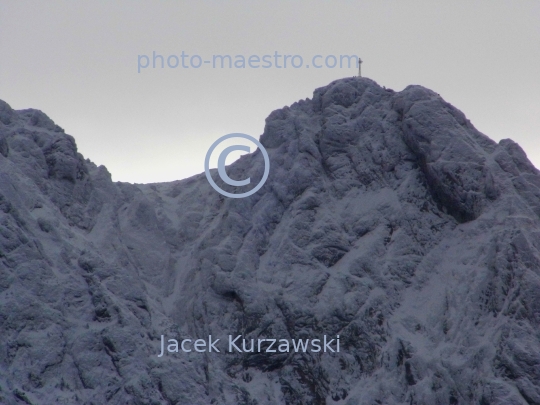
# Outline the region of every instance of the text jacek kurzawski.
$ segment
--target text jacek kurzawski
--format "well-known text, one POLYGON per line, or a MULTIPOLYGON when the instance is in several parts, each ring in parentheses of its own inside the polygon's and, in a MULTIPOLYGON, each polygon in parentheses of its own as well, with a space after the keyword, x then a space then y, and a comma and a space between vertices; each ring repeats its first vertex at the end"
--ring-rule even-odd
POLYGON ((210 334, 207 339, 184 339, 179 341, 175 339, 168 339, 163 335, 161 335, 161 350, 158 357, 162 357, 165 352, 174 353, 183 352, 187 353, 192 352, 215 352, 261 353, 261 352, 272 353, 303 352, 340 352, 339 334, 330 340, 325 334, 322 339, 274 339, 270 338, 258 339, 245 339, 240 335, 235 336, 229 335, 226 342, 220 343, 221 339, 213 339, 210 334))

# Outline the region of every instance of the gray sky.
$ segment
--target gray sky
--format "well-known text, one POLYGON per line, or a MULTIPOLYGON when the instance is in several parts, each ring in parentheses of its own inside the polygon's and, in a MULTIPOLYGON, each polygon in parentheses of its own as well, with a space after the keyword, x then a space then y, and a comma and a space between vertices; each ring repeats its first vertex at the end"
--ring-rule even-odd
POLYGON ((324 68, 214 69, 208 64, 197 68, 162 68, 137 70, 138 55, 157 53, 163 55, 197 54, 210 61, 213 54, 250 55, 299 54, 308 65, 314 55, 358 54, 363 58, 362 74, 397 92, 410 84, 419 84, 432 89, 465 113, 478 129, 495 140, 511 138, 521 145, 536 166, 540 166, 540 1, 536 0, 378 0, 364 1, 342 0, 293 0, 91 1, 49 1, 0 0, 0 97, 16 109, 40 108, 76 139, 80 152, 98 164, 106 165, 115 180, 144 183, 180 179, 202 172, 206 151, 217 137, 232 132, 241 132, 259 137, 264 127, 264 120, 271 111, 312 95, 312 91, 338 78, 356 75, 356 68, 324 68))

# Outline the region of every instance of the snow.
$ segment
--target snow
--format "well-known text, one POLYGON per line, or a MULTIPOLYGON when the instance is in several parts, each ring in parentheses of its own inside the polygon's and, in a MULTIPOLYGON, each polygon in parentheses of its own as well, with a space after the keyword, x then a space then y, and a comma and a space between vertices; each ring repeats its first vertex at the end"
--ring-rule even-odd
MULTIPOLYGON (((43 113, 35 110, 15 111, 0 101, 0 402, 11 405, 26 400, 36 404, 279 404, 540 404, 540 175, 520 147, 509 139, 496 143, 477 131, 465 115, 428 89, 413 85, 400 92, 388 91, 367 78, 348 78, 316 90, 312 98, 270 113, 261 141, 270 155, 272 171, 264 187, 251 197, 233 200, 222 197, 211 188, 203 174, 177 182, 143 185, 111 182, 110 174, 77 153, 75 141, 43 113), (161 334, 175 339, 207 337, 225 338, 230 334, 253 338, 301 339, 340 335, 341 353, 177 353, 158 357, 161 334)), ((262 154, 256 152, 238 160, 227 169, 232 178, 250 177, 255 185, 263 172, 262 154)))

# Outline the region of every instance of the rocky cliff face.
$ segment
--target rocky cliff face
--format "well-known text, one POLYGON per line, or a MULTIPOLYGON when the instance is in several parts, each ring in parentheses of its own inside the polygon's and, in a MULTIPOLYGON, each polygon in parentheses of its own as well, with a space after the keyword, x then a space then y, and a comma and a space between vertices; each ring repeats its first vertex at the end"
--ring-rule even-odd
MULTIPOLYGON (((271 158, 270 178, 259 192, 245 199, 226 199, 212 189, 203 174, 178 182, 143 185, 112 182, 106 168, 96 166, 78 154, 74 139, 38 110, 15 111, 0 101, 0 403, 5 404, 122 404, 233 405, 478 404, 483 405, 540 404, 540 175, 517 144, 507 139, 497 144, 476 130, 462 113, 430 90, 413 85, 400 92, 384 89, 369 79, 349 78, 316 90, 313 97, 271 113, 261 140, 271 158), (211 336, 225 340, 228 334, 249 339, 279 338, 294 339, 340 335, 340 353, 168 353, 159 358, 161 335, 178 340, 211 336)), ((242 157, 228 169, 231 177, 256 179, 263 172, 263 156, 258 152, 242 157)))

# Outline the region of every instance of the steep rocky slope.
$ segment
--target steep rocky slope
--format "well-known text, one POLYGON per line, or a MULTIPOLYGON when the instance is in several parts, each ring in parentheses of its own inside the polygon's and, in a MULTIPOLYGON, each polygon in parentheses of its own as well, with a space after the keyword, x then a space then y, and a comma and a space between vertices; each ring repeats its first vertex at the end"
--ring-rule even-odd
MULTIPOLYGON (((212 189, 203 174, 173 183, 139 185, 112 182, 107 170, 84 159, 77 151, 74 139, 38 110, 15 111, 0 101, 0 404, 123 404, 232 405, 477 404, 481 405, 540 404, 540 175, 517 144, 509 139, 496 143, 477 131, 462 113, 428 89, 413 85, 400 92, 384 89, 369 79, 348 78, 316 90, 313 97, 269 114, 261 141, 271 157, 270 178, 259 192, 245 199, 226 199, 212 189), (229 334, 248 338, 314 338, 340 335, 340 353, 169 353, 159 358, 161 334, 174 339, 218 337, 224 341, 229 334)), ((228 170, 232 178, 261 178, 264 163, 259 151, 238 160, 228 170)))

